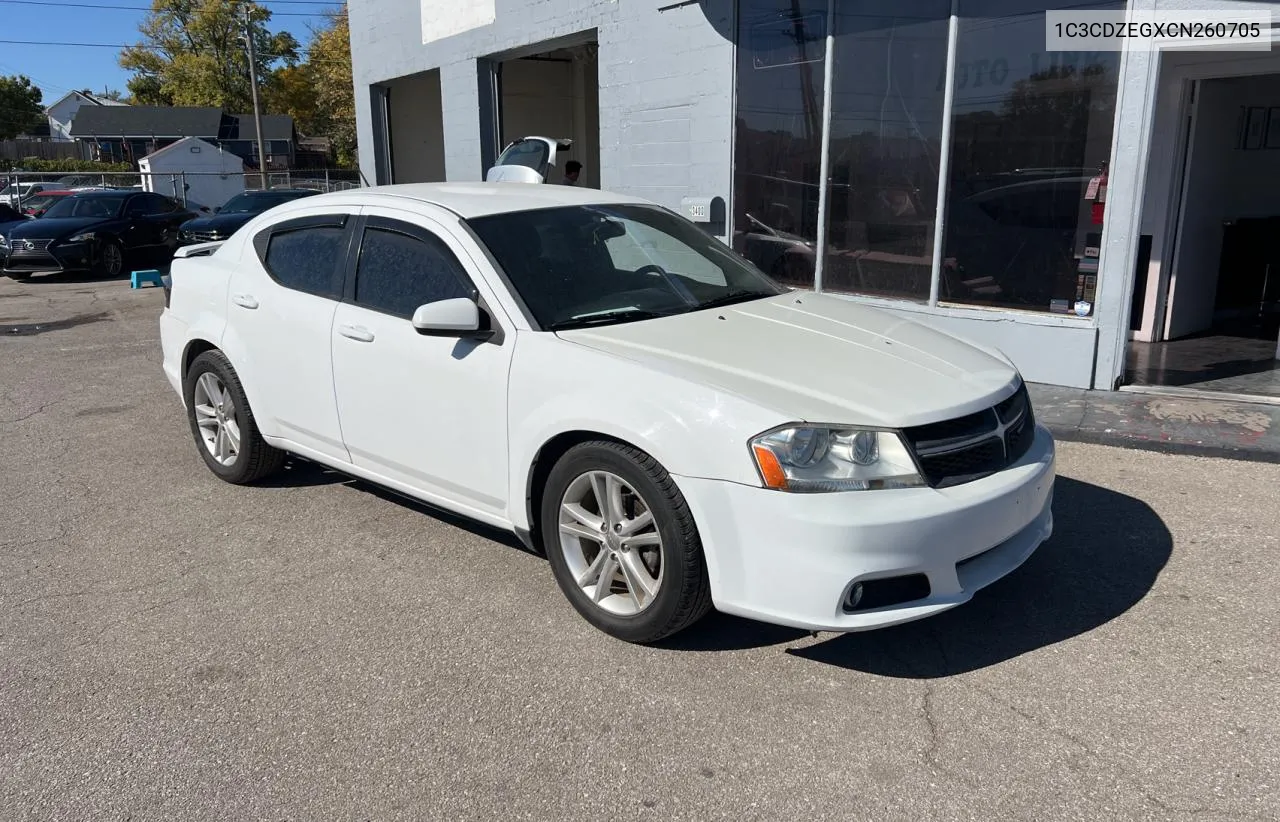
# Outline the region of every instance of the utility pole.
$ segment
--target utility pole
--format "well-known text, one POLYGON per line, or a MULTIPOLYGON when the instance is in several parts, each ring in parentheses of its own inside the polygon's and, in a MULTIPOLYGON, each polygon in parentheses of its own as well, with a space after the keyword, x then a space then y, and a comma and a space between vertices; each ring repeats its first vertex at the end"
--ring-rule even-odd
POLYGON ((270 188, 266 169, 267 157, 264 146, 256 67, 256 57, 250 8, 247 3, 244 7, 245 35, 248 59, 257 146, 259 159, 260 181, 263 191, 270 188))

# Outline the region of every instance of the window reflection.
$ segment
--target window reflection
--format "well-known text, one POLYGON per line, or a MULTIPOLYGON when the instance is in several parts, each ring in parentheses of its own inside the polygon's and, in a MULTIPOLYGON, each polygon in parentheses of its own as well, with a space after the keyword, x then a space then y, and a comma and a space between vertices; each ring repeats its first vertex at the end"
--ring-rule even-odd
MULTIPOLYGON (((945 256, 948 262, 941 271, 940 296, 945 301, 1064 313, 1091 311, 1097 271, 1097 254, 1105 211, 1095 202, 1105 197, 1105 173, 1111 146, 1120 53, 1043 52, 1045 3, 1022 0, 961 0, 959 21, 945 256)), ((1124 9, 1124 3, 1106 3, 1086 7, 1124 9)))
POLYGON ((825 0, 740 0, 739 13, 734 198, 734 248, 766 272, 790 286, 812 287, 817 233, 827 6, 825 0))
POLYGON ((925 300, 930 292, 941 142, 950 0, 925 0, 888 4, 880 0, 844 0, 836 6, 828 208, 828 240, 823 289, 925 300))

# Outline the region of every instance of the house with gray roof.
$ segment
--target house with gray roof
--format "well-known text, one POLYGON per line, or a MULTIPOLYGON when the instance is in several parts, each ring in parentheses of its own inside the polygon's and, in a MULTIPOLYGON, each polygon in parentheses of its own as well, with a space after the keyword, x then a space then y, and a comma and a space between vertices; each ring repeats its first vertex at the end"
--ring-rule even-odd
MULTIPOLYGON (((250 167, 259 167, 254 115, 229 113, 214 107, 107 106, 97 107, 81 107, 71 126, 70 133, 73 138, 88 145, 92 158, 106 162, 133 162, 185 137, 199 138, 241 157, 250 167)), ((288 169, 294 165, 297 138, 292 118, 287 115, 262 115, 263 138, 269 169, 288 169)))

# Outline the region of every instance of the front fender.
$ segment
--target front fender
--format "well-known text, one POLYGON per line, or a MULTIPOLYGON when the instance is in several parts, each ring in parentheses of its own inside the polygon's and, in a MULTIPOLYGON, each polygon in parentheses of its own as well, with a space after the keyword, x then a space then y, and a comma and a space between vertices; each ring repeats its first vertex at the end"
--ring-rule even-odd
POLYGON ((529 494, 530 470, 543 446, 563 433, 590 432, 628 443, 648 453, 671 474, 755 484, 760 482, 748 450, 749 439, 780 422, 775 413, 719 390, 649 368, 619 356, 563 341, 549 333, 521 333, 513 361, 509 386, 510 510, 515 526, 530 528, 528 512, 520 502, 529 494))

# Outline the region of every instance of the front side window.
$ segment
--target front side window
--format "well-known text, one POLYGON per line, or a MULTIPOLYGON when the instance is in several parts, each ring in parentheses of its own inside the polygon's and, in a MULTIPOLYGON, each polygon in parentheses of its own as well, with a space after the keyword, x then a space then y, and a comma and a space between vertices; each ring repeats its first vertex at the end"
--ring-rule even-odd
POLYGON ((301 227, 274 231, 267 242, 264 264, 271 277, 284 287, 316 295, 335 298, 339 296, 335 283, 335 270, 344 255, 345 228, 338 224, 301 227))
POLYGON ((635 205, 598 205, 551 208, 472 218, 468 223, 502 268, 512 286, 542 329, 553 330, 619 322, 682 313, 781 294, 785 290, 734 252, 687 221, 661 208, 635 205))
POLYGON ((415 236, 394 228, 392 224, 374 225, 366 228, 357 266, 354 301, 363 307, 408 319, 421 305, 442 300, 474 296, 474 292, 459 262, 449 249, 437 239, 421 235, 415 236))

